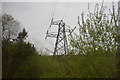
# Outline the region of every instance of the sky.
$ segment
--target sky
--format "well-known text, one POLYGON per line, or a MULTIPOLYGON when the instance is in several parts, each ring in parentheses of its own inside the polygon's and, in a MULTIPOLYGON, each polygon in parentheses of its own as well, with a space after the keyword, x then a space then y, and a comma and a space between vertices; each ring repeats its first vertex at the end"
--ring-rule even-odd
MULTIPOLYGON (((22 26, 21 27, 26 29, 28 32, 28 36, 27 40, 33 43, 37 49, 38 51, 43 49, 46 48, 51 49, 49 50, 53 51, 55 42, 55 39, 51 38, 45 39, 46 33, 47 30, 50 25, 51 18, 52 18, 54 12, 54 20, 61 20, 63 17, 64 22, 72 28, 74 28, 76 26, 77 22, 77 17, 80 16, 81 12, 84 11, 84 13, 88 13, 88 2, 8 2, 5 0, 6 2, 3 2, 2 5, 2 11, 3 15, 5 13, 10 14, 16 19, 20 21, 22 26)), ((106 12, 108 12, 108 9, 112 9, 112 2, 105 2, 104 5, 107 6, 106 12)), ((93 11, 96 3, 102 4, 99 2, 90 2, 90 9, 92 13, 93 11)), ((115 8, 117 9, 117 1, 115 4, 115 8)), ((53 30, 53 31, 57 29, 55 28, 51 29, 53 30)))

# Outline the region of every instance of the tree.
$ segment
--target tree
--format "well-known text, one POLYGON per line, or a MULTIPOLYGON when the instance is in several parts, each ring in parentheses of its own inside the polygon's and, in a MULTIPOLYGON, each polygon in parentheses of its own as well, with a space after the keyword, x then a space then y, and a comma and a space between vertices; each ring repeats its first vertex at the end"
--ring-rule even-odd
POLYGON ((17 38, 18 42, 23 43, 21 42, 25 42, 23 41, 28 37, 27 33, 25 29, 23 29, 22 32, 19 33, 17 38))
POLYGON ((2 19, 2 39, 9 41, 13 39, 15 37, 16 37, 20 27, 20 22, 14 19, 13 16, 12 16, 9 14, 3 14, 2 19))
POLYGON ((99 6, 99 4, 96 4, 95 9, 93 13, 89 11, 89 4, 88 6, 89 14, 87 14, 87 18, 85 20, 84 15, 84 11, 81 15, 81 23, 80 21, 80 17, 78 17, 79 33, 80 34, 71 35, 71 39, 70 41, 71 45, 74 49, 74 51, 78 51, 76 52, 82 54, 93 53, 98 53, 96 52, 103 53, 115 53, 117 49, 117 38, 118 34, 116 30, 117 30, 118 26, 117 24, 118 22, 117 15, 114 8, 114 4, 113 3, 113 8, 111 12, 111 9, 109 14, 105 13, 106 8, 107 7, 103 5, 103 2, 100 9, 99 6))
MULTIPOLYGON (((15 21, 13 17, 9 15, 5 14, 4 16, 3 14, 3 30, 1 31, 3 31, 2 35, 3 33, 2 42, 2 57, 3 61, 2 59, 3 65, 2 63, 3 70, 2 72, 3 76, 1 77, 6 78, 12 78, 17 76, 14 76, 18 73, 20 73, 19 70, 21 71, 20 68, 25 65, 26 65, 25 62, 30 59, 30 57, 37 54, 37 52, 33 44, 29 43, 30 42, 25 42, 26 37, 27 39, 28 33, 24 28, 21 33, 20 31, 19 33, 18 26, 19 28, 18 24, 19 25, 18 21, 15 21)), ((24 70, 23 68, 22 70, 24 70)))

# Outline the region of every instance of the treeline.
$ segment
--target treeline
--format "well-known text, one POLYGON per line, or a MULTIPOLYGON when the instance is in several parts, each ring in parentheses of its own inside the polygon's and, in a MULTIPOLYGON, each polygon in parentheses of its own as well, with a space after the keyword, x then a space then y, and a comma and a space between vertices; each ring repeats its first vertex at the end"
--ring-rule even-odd
POLYGON ((17 73, 18 73, 20 68, 26 64, 24 64, 31 56, 39 54, 36 51, 36 50, 33 44, 24 41, 27 37, 28 35, 25 29, 21 29, 23 30, 20 32, 19 27, 20 27, 20 23, 16 20, 10 15, 8 14, 4 14, 2 17, 2 54, 3 52, 2 57, 2 71, 3 69, 2 73, 3 71, 2 75, 4 75, 1 77, 6 78, 10 78, 15 76, 16 74, 17 73))

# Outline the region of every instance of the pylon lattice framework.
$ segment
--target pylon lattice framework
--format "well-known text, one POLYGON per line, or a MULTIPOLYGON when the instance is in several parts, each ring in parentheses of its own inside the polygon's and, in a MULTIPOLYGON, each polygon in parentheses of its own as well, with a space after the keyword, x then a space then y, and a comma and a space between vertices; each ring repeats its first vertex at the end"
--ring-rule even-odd
POLYGON ((56 38, 56 40, 54 50, 53 55, 67 55, 68 52, 69 54, 68 46, 68 42, 66 34, 67 31, 68 33, 69 29, 67 29, 65 23, 64 24, 63 20, 53 21, 53 18, 52 18, 50 26, 51 28, 54 24, 55 25, 58 27, 58 31, 57 34, 47 31, 46 35, 46 39, 48 37, 52 37, 56 38))

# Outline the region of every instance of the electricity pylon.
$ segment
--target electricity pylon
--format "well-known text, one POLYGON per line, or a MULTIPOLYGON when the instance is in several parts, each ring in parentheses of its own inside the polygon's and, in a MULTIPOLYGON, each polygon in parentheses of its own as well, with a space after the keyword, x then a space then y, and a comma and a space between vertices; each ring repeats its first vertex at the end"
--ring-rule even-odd
POLYGON ((67 55, 69 52, 68 45, 68 41, 66 32, 70 31, 70 29, 67 29, 65 22, 62 20, 53 21, 53 17, 50 24, 50 27, 54 26, 58 27, 57 33, 55 33, 49 32, 47 29, 46 38, 48 37, 52 37, 56 38, 55 46, 54 49, 53 56, 58 55, 67 55))
MULTIPOLYGON (((60 55, 67 55, 68 59, 69 57, 69 47, 71 46, 68 46, 68 36, 74 31, 76 27, 73 29, 72 29, 68 26, 67 26, 63 20, 61 20, 53 21, 53 17, 50 24, 50 27, 48 28, 53 27, 58 27, 57 33, 53 32, 51 32, 48 30, 47 29, 46 38, 49 37, 57 38, 56 39, 55 45, 54 49, 53 56, 60 55), (67 36, 67 32, 69 32, 68 34, 67 36)), ((64 57, 60 57, 58 56, 57 60, 59 61, 61 69, 64 69, 62 68, 63 66, 65 70, 69 72, 68 68, 66 67, 68 63, 67 60, 66 61, 64 57), (64 61, 64 65, 63 62, 62 61, 64 61)))

